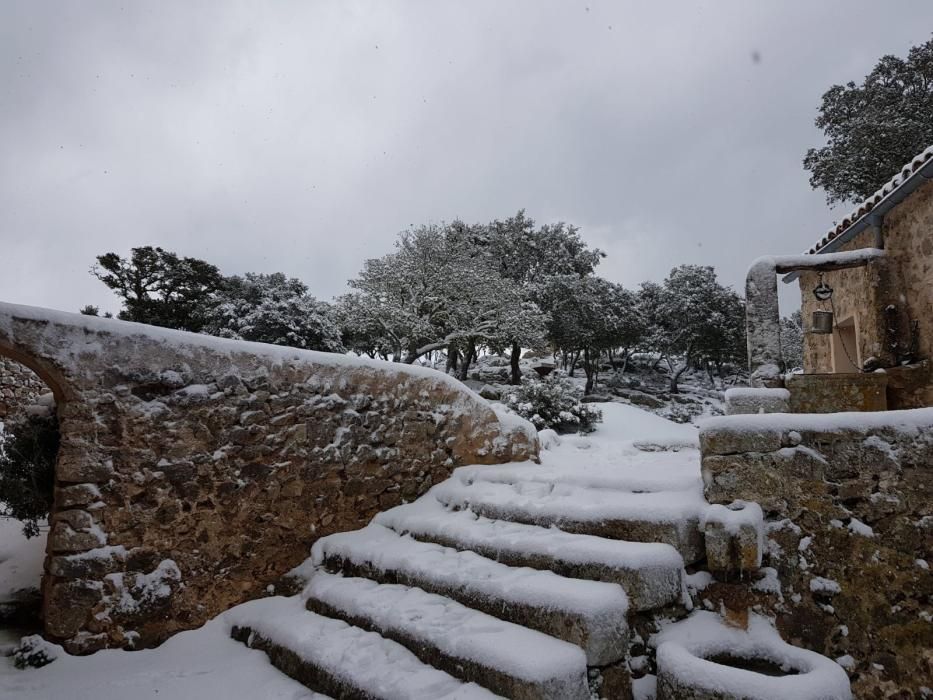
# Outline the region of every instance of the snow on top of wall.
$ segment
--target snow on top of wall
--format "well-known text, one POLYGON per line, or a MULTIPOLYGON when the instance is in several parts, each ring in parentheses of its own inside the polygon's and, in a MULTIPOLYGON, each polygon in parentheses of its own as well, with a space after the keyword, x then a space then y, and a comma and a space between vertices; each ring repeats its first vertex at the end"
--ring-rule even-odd
POLYGON ((652 638, 651 642, 657 647, 658 668, 670 672, 681 682, 695 688, 722 693, 728 697, 746 697, 764 700, 812 700, 830 698, 845 700, 852 698, 848 676, 835 662, 814 652, 785 643, 766 618, 751 614, 747 631, 725 625, 716 613, 699 610, 686 619, 668 626, 652 638), (787 670, 797 671, 795 675, 773 676, 712 662, 707 658, 726 655, 743 659, 765 659, 787 670))
MULTIPOLYGON (((63 345, 56 342, 43 342, 42 347, 33 348, 36 353, 50 357, 65 367, 73 367, 84 354, 105 352, 105 343, 101 341, 108 336, 131 340, 146 339, 161 344, 182 355, 196 349, 202 349, 233 358, 240 354, 249 354, 280 364, 294 362, 332 367, 369 370, 378 373, 402 375, 428 380, 454 391, 458 397, 458 409, 472 403, 490 407, 488 402, 455 378, 432 368, 395 363, 343 354, 315 351, 255 342, 229 339, 114 319, 109 319, 31 306, 0 303, 0 344, 21 342, 28 348, 32 340, 15 338, 15 320, 33 321, 45 327, 42 341, 55 341, 67 334, 74 335, 75 343, 63 345)), ((509 415, 494 408, 504 433, 523 432, 534 442, 537 433, 532 425, 517 415, 509 415)))
POLYGON ((81 353, 103 350, 102 346, 86 338, 87 334, 122 337, 128 339, 146 338, 181 351, 188 347, 203 348, 224 355, 247 353, 280 363, 295 361, 334 366, 377 369, 437 380, 465 391, 469 390, 457 380, 431 368, 393 363, 347 355, 308 350, 248 341, 230 339, 127 321, 97 317, 31 306, 0 303, 0 337, 15 342, 13 321, 19 319, 33 321, 48 326, 46 333, 62 333, 71 331, 84 337, 81 353))
POLYGON ((867 199, 856 207, 836 225, 828 231, 824 237, 807 252, 813 254, 843 233, 860 219, 868 214, 881 202, 899 188, 933 158, 933 145, 931 145, 904 165, 899 172, 867 199))
POLYGON ((737 387, 728 389, 725 391, 725 397, 727 401, 731 398, 748 399, 765 399, 778 398, 787 400, 791 397, 789 390, 782 388, 755 388, 737 387))
POLYGON ((863 248, 854 250, 821 254, 771 255, 762 256, 754 260, 750 268, 758 268, 763 271, 770 270, 772 275, 775 268, 811 268, 828 263, 847 264, 856 264, 886 256, 885 250, 874 248, 863 248))
POLYGON ((933 428, 933 407, 926 408, 873 412, 854 412, 815 414, 797 414, 783 413, 722 416, 706 419, 701 425, 701 433, 722 430, 741 432, 808 430, 826 431, 867 430, 889 428, 912 434, 933 428))

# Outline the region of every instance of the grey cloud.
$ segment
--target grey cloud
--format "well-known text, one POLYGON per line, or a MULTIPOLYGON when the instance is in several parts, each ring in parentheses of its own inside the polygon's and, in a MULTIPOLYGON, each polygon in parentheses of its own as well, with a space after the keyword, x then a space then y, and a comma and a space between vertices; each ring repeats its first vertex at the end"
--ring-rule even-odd
POLYGON ((97 253, 153 243, 213 261, 227 273, 281 270, 304 279, 322 299, 337 294, 364 259, 389 250, 396 233, 411 224, 442 219, 490 220, 523 207, 540 222, 561 219, 580 225, 587 239, 610 252, 601 273, 630 286, 663 276, 677 263, 714 264, 726 282, 740 287, 749 261, 760 254, 798 251, 808 246, 834 219, 799 164, 804 150, 821 139, 812 122, 820 95, 830 84, 863 77, 882 53, 905 53, 909 45, 926 40, 933 25, 933 6, 921 0, 904 0, 895 11, 864 1, 674 3, 568 2, 529 0, 523 2, 57 3, 5 2, 0 16, 0 299, 70 309, 89 303, 116 306, 108 291, 86 273, 97 253))

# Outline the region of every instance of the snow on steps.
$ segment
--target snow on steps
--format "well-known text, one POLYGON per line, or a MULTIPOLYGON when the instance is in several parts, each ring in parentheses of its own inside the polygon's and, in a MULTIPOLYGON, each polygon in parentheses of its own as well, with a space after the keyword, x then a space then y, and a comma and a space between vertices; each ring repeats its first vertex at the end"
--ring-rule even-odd
POLYGON ((699 561, 705 554, 702 534, 699 527, 700 514, 707 505, 700 490, 667 491, 639 493, 581 487, 564 484, 523 481, 511 484, 477 480, 464 483, 456 475, 433 489, 431 493, 443 504, 459 508, 467 508, 485 517, 547 527, 553 526, 568 532, 641 542, 660 542, 672 545, 689 564, 699 561))
POLYGON ((479 554, 511 566, 523 566, 552 571, 565 577, 619 583, 627 594, 632 611, 650 610, 679 602, 682 594, 683 558, 671 545, 660 543, 630 542, 565 532, 557 529, 485 518, 467 510, 449 510, 429 494, 414 503, 403 505, 378 514, 373 521, 402 534, 410 534, 413 538, 479 554))
POLYGON ((536 631, 504 621, 464 606, 447 598, 399 584, 379 584, 363 578, 348 578, 320 572, 312 577, 304 592, 309 610, 325 615, 337 617, 405 645, 424 662, 452 673, 467 681, 480 682, 487 688, 514 700, 589 700, 586 656, 580 648, 536 631))
POLYGON ((360 576, 384 583, 399 583, 448 597, 474 609, 577 645, 585 651, 589 666, 604 666, 624 658, 628 643, 628 597, 618 584, 562 577, 549 571, 507 566, 470 551, 462 551, 405 537, 379 524, 372 524, 359 530, 327 536, 315 543, 312 553, 313 563, 352 576, 360 576))
POLYGON ((304 610, 303 601, 298 596, 290 598, 268 598, 241 605, 225 613, 233 626, 233 637, 251 647, 264 651, 279 670, 310 688, 341 698, 351 697, 378 700, 491 700, 497 696, 474 683, 465 683, 422 662, 403 646, 374 633, 304 610))

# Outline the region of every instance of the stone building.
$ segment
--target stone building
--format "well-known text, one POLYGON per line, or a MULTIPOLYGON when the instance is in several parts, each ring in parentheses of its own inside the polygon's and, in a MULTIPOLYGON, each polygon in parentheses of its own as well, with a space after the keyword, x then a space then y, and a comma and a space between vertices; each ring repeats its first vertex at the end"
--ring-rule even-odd
POLYGON ((753 263, 747 284, 749 351, 753 387, 787 387, 790 412, 872 411, 933 406, 933 194, 933 146, 907 163, 897 175, 851 213, 803 255, 765 257, 753 263), (783 375, 785 368, 781 357, 775 275, 786 273, 784 283, 798 282, 801 290, 804 345, 803 374, 783 375))
POLYGON ((804 323, 811 320, 815 311, 834 311, 834 325, 830 334, 805 333, 804 362, 805 374, 855 374, 884 367, 885 372, 868 375, 884 394, 886 408, 913 408, 933 405, 933 382, 929 358, 933 357, 933 149, 928 149, 910 163, 899 174, 812 247, 809 255, 877 248, 885 251, 885 255, 869 261, 865 266, 825 273, 822 281, 834 290, 831 299, 820 302, 813 292, 821 282, 818 271, 806 271, 799 274, 804 323))

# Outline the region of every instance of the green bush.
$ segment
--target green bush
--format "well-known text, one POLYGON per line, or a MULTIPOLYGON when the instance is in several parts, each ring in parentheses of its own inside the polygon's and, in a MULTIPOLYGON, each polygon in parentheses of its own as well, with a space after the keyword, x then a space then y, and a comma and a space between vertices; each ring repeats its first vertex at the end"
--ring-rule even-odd
POLYGON ((6 425, 0 437, 0 514, 12 517, 23 522, 23 533, 27 538, 39 535, 38 521, 47 518, 52 503, 56 457, 60 439, 57 419, 53 416, 30 416, 6 425))
POLYGON ((590 404, 581 402, 582 393, 563 372, 554 371, 542 380, 523 377, 521 386, 515 388, 506 396, 505 403, 517 413, 532 422, 538 430, 550 428, 560 433, 578 432, 587 433, 595 430, 595 424, 603 419, 601 411, 590 404))

